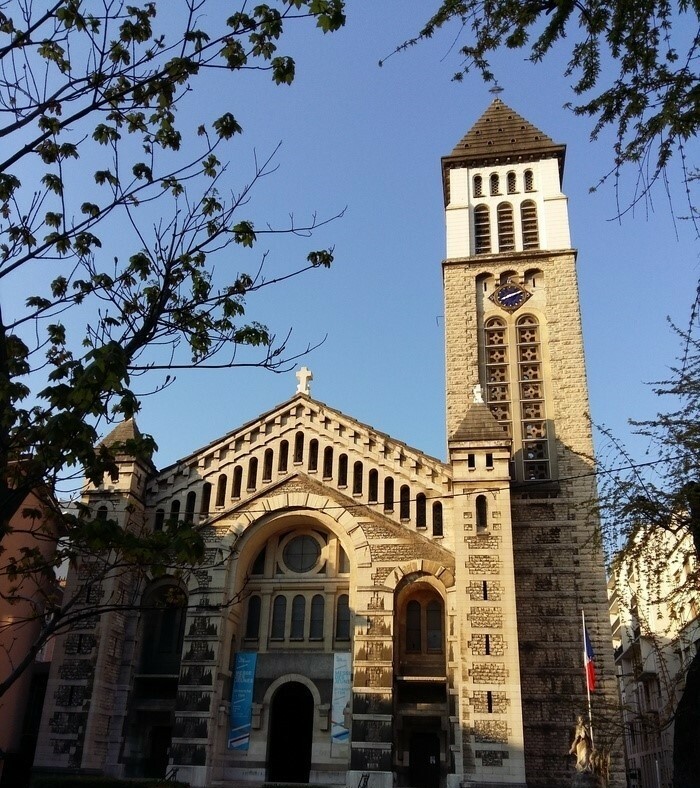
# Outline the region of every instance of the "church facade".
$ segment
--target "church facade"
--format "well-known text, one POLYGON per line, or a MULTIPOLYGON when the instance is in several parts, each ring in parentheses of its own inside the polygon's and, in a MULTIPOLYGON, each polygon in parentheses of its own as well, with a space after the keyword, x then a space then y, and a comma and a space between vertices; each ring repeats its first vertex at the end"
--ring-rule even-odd
MULTIPOLYGON (((603 560, 590 512, 595 490, 576 274, 562 183, 565 150, 497 98, 442 163, 448 252, 443 263, 448 457, 442 462, 311 397, 305 369, 294 397, 164 470, 122 455, 118 476, 85 493, 95 515, 160 531, 170 519, 198 522, 206 539, 206 560, 183 578, 160 576, 138 590, 142 611, 108 613, 61 637, 56 646, 34 768, 128 776, 173 775, 196 786, 253 786, 268 781, 368 787, 560 786, 572 777, 573 758, 567 755, 576 716, 587 712, 580 611, 585 610, 599 677, 592 699, 595 718, 614 715, 616 704, 603 560)), ((126 575, 113 575, 86 592, 103 601, 134 592, 126 575)), ((137 428, 131 421, 117 428, 112 440, 128 438, 137 428)), ((69 590, 86 583, 78 567, 69 578, 69 590)))

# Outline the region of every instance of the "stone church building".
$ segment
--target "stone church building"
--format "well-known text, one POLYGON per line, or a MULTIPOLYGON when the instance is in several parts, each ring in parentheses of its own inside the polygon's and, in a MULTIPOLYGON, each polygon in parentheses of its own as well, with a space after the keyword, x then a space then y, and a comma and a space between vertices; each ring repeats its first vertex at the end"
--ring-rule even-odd
MULTIPOLYGON (((447 239, 444 263, 447 461, 438 460, 311 397, 308 370, 300 369, 298 392, 291 398, 163 470, 122 455, 118 475, 84 495, 96 515, 159 530, 172 518, 200 523, 206 538, 206 560, 183 580, 165 575, 138 589, 142 612, 116 612, 88 619, 56 643, 34 769, 127 776, 176 775, 194 786, 252 786, 270 782, 307 782, 356 788, 568 785, 575 760, 567 755, 577 714, 587 714, 580 611, 585 610, 599 677, 592 701, 598 740, 616 705, 603 561, 590 508, 595 488, 576 272, 562 183, 565 149, 496 98, 442 163, 447 239)), ((87 602, 119 598, 135 590, 119 574, 86 591, 87 602)), ((126 422, 107 441, 135 435, 134 422, 126 422)), ((80 568, 69 577, 69 590, 82 582, 80 568)))

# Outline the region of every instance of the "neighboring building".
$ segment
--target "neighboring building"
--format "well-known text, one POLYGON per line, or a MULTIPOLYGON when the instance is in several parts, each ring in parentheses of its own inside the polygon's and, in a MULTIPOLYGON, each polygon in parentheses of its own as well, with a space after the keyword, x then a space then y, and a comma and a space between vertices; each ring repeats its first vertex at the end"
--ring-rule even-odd
POLYGON ((658 529, 618 555, 609 582, 610 614, 623 713, 628 784, 630 788, 671 788, 673 773, 673 715, 684 688, 686 670, 700 645, 700 597, 694 581, 696 569, 695 554, 691 536, 680 537, 658 529))
MULTIPOLYGON (((395 785, 457 788, 460 784, 559 787, 572 777, 573 759, 567 755, 576 715, 587 710, 579 611, 584 607, 597 655, 599 684, 593 710, 615 708, 617 693, 609 635, 605 576, 594 523, 587 516, 595 490, 577 284, 562 179, 565 149, 496 99, 443 163, 448 252, 444 264, 448 461, 437 460, 309 396, 307 369, 299 371, 299 390, 294 397, 163 470, 121 456, 119 477, 85 495, 95 512, 159 531, 170 518, 200 522, 207 539, 207 560, 184 583, 164 576, 143 589, 143 615, 110 614, 62 637, 53 662, 36 768, 139 776, 177 768, 178 777, 201 787, 296 781, 379 788, 395 785), (181 595, 188 608, 156 604, 181 595)), ((120 576, 87 591, 92 599, 121 598, 134 589, 120 576)), ((121 438, 136 428, 132 421, 119 428, 121 438)), ((621 773, 614 762, 612 785, 620 785, 621 773)), ((400 399, 401 391, 377 393, 400 399)))
MULTIPOLYGON (((49 582, 43 573, 32 574, 22 578, 11 578, 6 570, 12 560, 21 561, 25 550, 38 550, 48 563, 55 552, 55 530, 52 525, 53 518, 43 493, 36 491, 27 496, 10 521, 11 532, 1 537, 0 602, 0 680, 6 679, 34 645, 42 625, 43 600, 51 599, 55 601, 61 594, 60 587, 49 582)), ((48 641, 33 661, 0 699, 0 786, 15 788, 23 783, 27 785, 39 728, 40 716, 52 653, 53 641, 48 641)))

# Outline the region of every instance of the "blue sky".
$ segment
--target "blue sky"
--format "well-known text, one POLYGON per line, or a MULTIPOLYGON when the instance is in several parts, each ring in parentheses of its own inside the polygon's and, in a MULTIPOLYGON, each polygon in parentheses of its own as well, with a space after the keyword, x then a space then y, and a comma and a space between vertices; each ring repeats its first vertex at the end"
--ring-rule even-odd
MULTIPOLYGON (((336 34, 323 36, 307 28, 292 31, 280 50, 295 56, 298 76, 292 87, 276 87, 256 73, 214 83, 198 101, 223 102, 243 126, 244 133, 232 149, 232 188, 251 171, 254 152, 261 157, 281 142, 276 172, 262 181, 240 217, 252 217, 258 226, 284 224, 291 212, 298 221, 333 215, 347 206, 344 217, 319 231, 314 238, 264 238, 251 258, 229 249, 216 266, 244 268, 268 248, 268 276, 293 257, 302 260, 310 249, 335 245, 335 266, 273 288, 249 301, 249 317, 268 324, 281 336, 292 326, 292 349, 325 339, 325 343, 302 361, 313 370, 312 396, 439 459, 445 457, 443 337, 441 267, 445 248, 440 162, 494 98, 476 74, 460 84, 450 81, 459 60, 448 33, 377 65, 377 61, 417 30, 433 4, 396 0, 348 1, 348 25, 336 34)), ((666 196, 661 192, 618 222, 613 186, 589 191, 611 167, 610 138, 589 142, 590 121, 574 117, 563 105, 572 98, 561 60, 554 57, 535 67, 525 62, 522 53, 509 53, 494 60, 503 100, 556 141, 568 144, 564 188, 568 196, 573 244, 578 250, 581 303, 593 419, 626 439, 628 417, 651 417, 659 404, 644 382, 663 378, 679 347, 665 318, 686 324, 698 277, 697 245, 688 223, 673 221, 666 196)), ((165 466, 290 397, 296 389, 294 370, 280 375, 246 368, 227 371, 181 372, 168 390, 145 400, 138 420, 142 429, 153 434, 161 448, 155 462, 165 466)), ((634 172, 623 175, 621 200, 635 184, 634 172)), ((685 212, 680 189, 672 192, 678 214, 685 212)), ((642 456, 646 446, 633 440, 635 451, 642 456)))

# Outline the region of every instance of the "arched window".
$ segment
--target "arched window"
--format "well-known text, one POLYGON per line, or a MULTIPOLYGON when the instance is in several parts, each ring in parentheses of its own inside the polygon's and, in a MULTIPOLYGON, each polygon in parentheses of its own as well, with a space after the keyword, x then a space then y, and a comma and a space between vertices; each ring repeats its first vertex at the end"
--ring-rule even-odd
POLYGON ((186 500, 185 511, 185 522, 189 523, 193 522, 196 502, 196 494, 193 490, 187 494, 186 500))
POLYGON ((338 598, 336 607, 335 640, 350 640, 350 619, 349 596, 346 594, 341 594, 338 598))
POLYGON ((224 474, 220 474, 217 481, 216 506, 218 507, 222 507, 225 505, 225 501, 227 482, 227 476, 224 474))
POLYGON ((481 254, 490 253, 491 249, 490 230, 490 221, 489 208, 485 205, 478 205, 474 211, 474 226, 475 248, 475 254, 481 254))
POLYGON ((392 477, 386 477, 384 481, 384 511, 391 512, 394 508, 394 481, 392 477))
POLYGON ((487 498, 483 495, 477 495, 475 507, 476 509, 476 524, 477 532, 486 530, 488 525, 487 518, 487 498))
POLYGON ((378 472, 375 468, 369 471, 368 480, 368 499, 369 503, 377 503, 378 499, 378 472))
POLYGON ((286 605, 286 597, 283 595, 277 595, 273 602, 273 609, 271 629, 271 639, 278 640, 283 640, 285 633, 286 605))
POLYGON ((422 649, 422 645, 421 606, 417 600, 412 600, 407 603, 406 610, 406 652, 420 653, 422 649))
POLYGON ((304 444, 304 434, 302 431, 298 431, 295 436, 294 447, 294 458, 293 460, 295 464, 300 464, 303 462, 304 444))
POLYGON ((481 175, 475 175, 473 179, 473 197, 483 197, 483 180, 481 175))
POLYGON ((97 509, 96 519, 103 522, 107 521, 108 517, 108 510, 107 506, 103 505, 97 509))
POLYGON ((434 502, 432 509, 432 532, 433 536, 443 536, 443 515, 442 504, 439 502, 434 502))
POLYGON ((171 502, 170 509, 169 519, 175 521, 179 520, 180 508, 180 501, 176 499, 171 502))
POLYGON ((292 602, 291 628, 290 637, 294 640, 299 640, 303 639, 304 635, 305 609, 305 597, 302 595, 295 595, 292 602))
POLYGON ((485 329, 486 390, 486 400, 494 416, 503 426, 505 431, 510 435, 511 417, 511 400, 507 330, 504 320, 500 318, 491 318, 486 322, 485 329))
POLYGON ((280 444, 278 464, 278 473, 286 473, 287 471, 288 461, 289 445, 287 440, 283 440, 280 444))
POLYGON ((323 479, 331 479, 333 475, 333 448, 329 446, 324 449, 323 462, 323 479))
POLYGON ((436 600, 431 600, 426 607, 426 629, 427 651, 434 653, 442 653, 443 649, 443 624, 442 605, 436 600))
POLYGON ((318 640, 323 639, 325 605, 324 598, 320 593, 313 596, 311 603, 311 609, 309 635, 310 639, 318 640))
POLYGON ((497 206, 497 216, 498 244, 500 252, 511 251, 515 250, 515 237, 514 230, 513 209, 511 203, 503 202, 497 206))
POLYGON ((207 516, 210 510, 211 499, 212 485, 208 482, 204 482, 202 490, 202 497, 200 509, 200 515, 207 516))
POLYGON ((318 468, 318 453, 319 447, 318 440, 312 439, 309 444, 308 468, 309 472, 316 472, 318 468))
POLYGON ((523 249, 539 249, 539 237, 537 213, 536 205, 534 201, 528 200, 521 204, 521 218, 523 249))
POLYGON ((426 528, 426 497, 423 493, 419 493, 416 498, 416 528, 426 528))
POLYGON ((164 523, 165 519, 165 510, 161 508, 157 508, 155 516, 154 531, 158 532, 163 530, 164 523))
POLYGON ((141 672, 148 674, 177 675, 179 671, 184 635, 187 598, 179 587, 171 583, 157 585, 155 589, 145 592, 142 603, 143 610, 141 623, 142 629, 141 672))
POLYGON ((490 188, 490 195, 493 196, 499 195, 500 193, 499 175, 496 173, 492 173, 489 180, 490 188))
POLYGON ((233 477, 232 498, 237 499, 241 497, 242 481, 242 477, 243 471, 242 466, 238 465, 234 467, 233 477))
POLYGON ((348 458, 346 454, 341 454, 338 459, 338 487, 347 487, 348 465, 348 458))
POLYGON ((263 462, 263 466, 262 481, 267 482, 271 481, 272 477, 272 473, 274 457, 273 449, 269 448, 265 450, 263 462))
POLYGON ((363 464, 359 461, 355 461, 353 468, 353 495, 361 495, 363 490, 363 464))
POLYGON ((249 461, 248 467, 247 486, 247 491, 252 491, 256 489, 257 483, 257 477, 258 461, 256 457, 251 457, 249 461))
POLYGON ((400 519, 405 521, 410 520, 410 489, 408 485, 402 485, 400 489, 400 519))
POLYGON ((507 175, 507 190, 508 194, 513 194, 517 192, 517 185, 516 176, 515 172, 510 171, 507 175))
POLYGON ((534 178, 533 171, 528 169, 524 173, 524 188, 526 192, 534 191, 534 178))
POLYGON ((547 428, 539 326, 537 319, 531 315, 524 315, 516 321, 516 333, 518 348, 518 370, 521 392, 521 426, 523 449, 523 461, 524 479, 529 480, 540 480, 550 478, 547 428))
POLYGON ((248 600, 247 617, 246 623, 245 638, 250 639, 258 639, 259 635, 260 620, 261 614, 261 597, 257 595, 251 595, 248 600))

